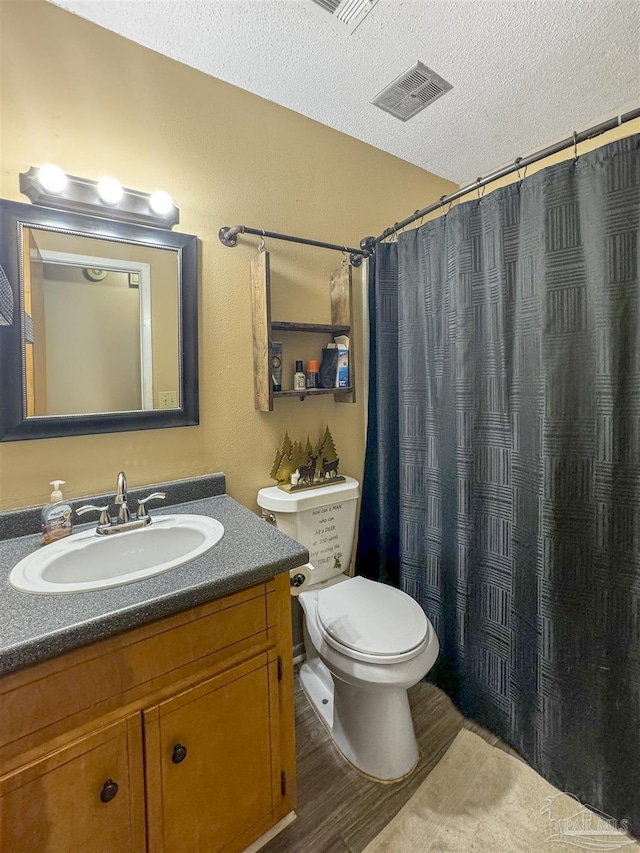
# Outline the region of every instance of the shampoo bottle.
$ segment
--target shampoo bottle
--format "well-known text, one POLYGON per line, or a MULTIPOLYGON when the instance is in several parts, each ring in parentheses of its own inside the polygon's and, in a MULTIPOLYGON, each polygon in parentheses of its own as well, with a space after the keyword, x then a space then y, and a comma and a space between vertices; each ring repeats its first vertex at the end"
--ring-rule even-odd
POLYGON ((41 517, 44 543, 48 544, 71 534, 73 526, 71 505, 63 499, 62 493, 59 487, 66 481, 53 481, 49 484, 54 487, 49 503, 43 507, 41 517))

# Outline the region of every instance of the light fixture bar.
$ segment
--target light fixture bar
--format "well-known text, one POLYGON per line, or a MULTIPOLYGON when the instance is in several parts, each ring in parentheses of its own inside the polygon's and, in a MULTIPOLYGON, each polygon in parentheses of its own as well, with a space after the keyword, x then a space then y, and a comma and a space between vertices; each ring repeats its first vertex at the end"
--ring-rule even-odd
POLYGON ((35 204, 47 207, 66 210, 113 220, 164 228, 169 230, 179 222, 179 209, 174 203, 166 215, 158 215, 150 204, 151 194, 123 187, 122 197, 116 204, 104 203, 99 195, 98 186, 99 182, 67 174, 67 183, 63 191, 55 193, 46 190, 38 180, 39 167, 31 166, 28 171, 19 174, 19 190, 35 204))

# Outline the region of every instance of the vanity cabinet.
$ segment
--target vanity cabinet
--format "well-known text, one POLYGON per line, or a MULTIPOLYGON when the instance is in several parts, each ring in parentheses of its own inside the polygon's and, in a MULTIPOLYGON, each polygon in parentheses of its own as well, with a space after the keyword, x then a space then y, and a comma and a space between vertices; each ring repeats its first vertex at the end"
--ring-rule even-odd
POLYGON ((287 572, 269 581, 0 678, 0 853, 57 853, 115 851, 119 853, 238 853, 292 812, 295 805, 295 762, 289 582, 287 572))
POLYGON ((176 853, 188 850, 216 853, 271 814, 280 797, 280 770, 271 760, 271 744, 278 742, 277 720, 278 716, 277 665, 268 663, 266 655, 261 655, 144 712, 145 749, 147 754, 149 833, 149 850, 176 853))
POLYGON ((116 851, 130 851, 137 853, 145 852, 144 794, 141 732, 137 715, 102 728, 0 779, 0 848, 3 852, 38 851, 109 853, 116 851))

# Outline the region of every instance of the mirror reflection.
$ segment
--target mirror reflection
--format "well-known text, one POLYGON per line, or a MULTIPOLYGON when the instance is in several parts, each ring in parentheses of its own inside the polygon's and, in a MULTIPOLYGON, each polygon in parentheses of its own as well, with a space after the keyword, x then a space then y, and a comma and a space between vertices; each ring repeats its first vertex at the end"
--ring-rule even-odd
POLYGON ((26 418, 169 409, 181 408, 180 307, 179 255, 175 249, 132 244, 24 225, 22 229, 22 264, 24 412, 26 418))

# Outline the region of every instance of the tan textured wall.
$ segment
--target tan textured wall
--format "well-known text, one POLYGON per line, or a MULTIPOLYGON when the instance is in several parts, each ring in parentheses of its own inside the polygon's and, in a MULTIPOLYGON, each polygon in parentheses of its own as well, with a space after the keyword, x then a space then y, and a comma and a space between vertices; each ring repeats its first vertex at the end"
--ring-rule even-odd
MULTIPOLYGON (((329 423, 346 473, 360 477, 364 452, 364 406, 361 335, 357 342, 359 396, 356 404, 335 404, 331 398, 277 400, 273 414, 254 411, 248 261, 256 251, 256 240, 244 239, 236 249, 225 249, 216 238, 219 227, 239 223, 351 245, 454 189, 453 184, 290 111, 174 62, 39 0, 32 2, 1 2, 1 196, 25 202, 18 190, 18 173, 30 165, 53 161, 70 173, 96 179, 109 172, 127 186, 149 191, 161 186, 172 194, 182 211, 179 230, 197 234, 201 240, 200 343, 200 427, 0 444, 0 509, 44 502, 49 494, 48 482, 55 476, 67 480, 66 495, 73 496, 114 488, 116 473, 123 467, 132 485, 223 470, 227 474, 228 493, 254 509, 256 490, 267 483, 274 452, 286 428, 293 437, 315 436, 329 423)), ((340 263, 340 255, 271 241, 270 245, 277 317, 304 320, 328 316, 328 272, 340 263)), ((361 319, 361 302, 356 275, 357 321, 361 319)), ((401 125, 390 124, 390 132, 402 132, 401 125)))

